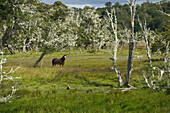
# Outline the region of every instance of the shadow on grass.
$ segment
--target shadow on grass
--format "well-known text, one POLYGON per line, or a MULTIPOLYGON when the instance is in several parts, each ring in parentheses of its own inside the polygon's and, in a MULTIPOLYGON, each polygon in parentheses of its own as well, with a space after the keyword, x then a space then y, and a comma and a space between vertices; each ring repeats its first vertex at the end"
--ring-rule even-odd
MULTIPOLYGON (((151 59, 152 62, 164 61, 164 59, 162 58, 159 58, 155 59, 151 59)), ((143 60, 143 62, 149 62, 148 58, 147 60, 143 60)))
POLYGON ((98 82, 94 82, 86 81, 87 84, 97 86, 95 87, 108 86, 113 87, 113 85, 109 84, 102 84, 98 82))

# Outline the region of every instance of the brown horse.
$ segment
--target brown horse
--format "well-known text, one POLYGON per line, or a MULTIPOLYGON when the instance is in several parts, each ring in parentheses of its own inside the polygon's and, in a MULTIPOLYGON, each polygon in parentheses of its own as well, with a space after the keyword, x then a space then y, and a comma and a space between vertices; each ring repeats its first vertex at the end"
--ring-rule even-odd
POLYGON ((55 66, 57 64, 61 66, 62 65, 63 66, 65 62, 66 58, 66 56, 65 54, 62 58, 58 59, 59 58, 54 58, 52 61, 52 65, 55 66))

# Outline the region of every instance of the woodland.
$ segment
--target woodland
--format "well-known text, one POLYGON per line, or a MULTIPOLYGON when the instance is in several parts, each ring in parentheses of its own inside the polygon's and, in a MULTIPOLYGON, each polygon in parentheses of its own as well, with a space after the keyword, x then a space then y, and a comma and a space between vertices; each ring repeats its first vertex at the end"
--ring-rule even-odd
POLYGON ((126 4, 106 2, 104 7, 98 7, 98 8, 87 6, 83 8, 69 7, 64 4, 60 1, 56 1, 53 5, 46 4, 37 0, 0 0, 0 76, 0 112, 4 113, 13 112, 41 112, 81 112, 109 112, 113 113, 122 112, 128 112, 141 113, 148 112, 165 113, 170 112, 170 62, 169 46, 170 38, 170 2, 167 0, 162 0, 156 3, 151 3, 147 1, 141 4, 136 4, 136 0, 127 0, 126 4), (53 58, 64 58, 65 62, 60 65, 54 65, 53 58))

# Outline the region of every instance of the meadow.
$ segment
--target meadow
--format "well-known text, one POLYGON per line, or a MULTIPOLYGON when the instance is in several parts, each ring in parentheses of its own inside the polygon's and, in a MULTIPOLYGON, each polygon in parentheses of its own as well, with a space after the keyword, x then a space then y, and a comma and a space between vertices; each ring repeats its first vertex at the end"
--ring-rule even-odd
MULTIPOLYGON (((30 113, 63 112, 70 113, 68 112, 79 113, 97 113, 95 112, 104 113, 124 113, 128 112, 137 113, 166 113, 170 112, 170 100, 169 89, 163 90, 158 90, 150 88, 146 88, 146 85, 142 76, 143 69, 148 63, 146 54, 144 48, 139 47, 134 53, 133 70, 130 81, 131 85, 136 88, 129 91, 121 91, 118 86, 117 78, 113 70, 108 69, 113 66, 112 61, 108 59, 112 56, 108 52, 100 51, 95 52, 91 53, 87 52, 82 53, 78 53, 78 51, 74 51, 72 54, 68 54, 67 50, 60 52, 54 52, 54 53, 45 55, 45 56, 36 68, 32 67, 41 54, 41 51, 37 54, 34 52, 28 52, 22 55, 18 54, 10 55, 7 59, 7 63, 3 66, 4 70, 8 71, 11 66, 22 66, 14 73, 10 75, 15 76, 20 76, 21 78, 14 81, 6 81, 1 84, 0 92, 1 96, 4 96, 11 91, 6 89, 12 84, 16 84, 19 89, 14 96, 9 102, 5 103, 0 103, 0 113, 30 113), (64 67, 56 66, 52 66, 51 61, 54 57, 60 58, 65 54, 67 55, 66 61, 64 67), (67 90, 68 84, 72 89, 67 90)), ((127 49, 122 49, 118 54, 118 61, 117 59, 118 67, 124 76, 126 72, 127 57, 128 55, 127 49)), ((155 64, 162 62, 161 60, 155 60, 155 64)), ((156 54, 154 57, 155 58, 159 57, 156 54)))

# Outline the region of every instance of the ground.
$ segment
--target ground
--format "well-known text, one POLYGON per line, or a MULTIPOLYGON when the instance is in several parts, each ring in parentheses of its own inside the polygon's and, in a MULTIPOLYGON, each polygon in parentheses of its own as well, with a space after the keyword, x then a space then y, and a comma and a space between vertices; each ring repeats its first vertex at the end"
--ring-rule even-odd
MULTIPOLYGON (((1 85, 0 95, 1 94, 5 95, 4 92, 9 93, 9 90, 5 90, 8 86, 12 84, 16 84, 19 89, 14 96, 9 102, 5 103, 0 103, 0 112, 4 113, 11 112, 39 112, 37 113, 46 112, 87 112, 91 113, 100 112, 112 112, 110 113, 125 112, 144 113, 148 112, 165 113, 170 112, 170 99, 169 90, 155 90, 147 88, 146 87, 142 74, 143 67, 148 64, 147 58, 143 47, 141 52, 138 47, 138 51, 134 52, 133 70, 130 81, 131 85, 137 88, 137 89, 122 92, 122 91, 115 88, 119 88, 118 85, 117 78, 113 70, 107 69, 113 66, 112 61, 108 59, 112 56, 107 52, 81 53, 75 52, 69 55, 67 51, 63 52, 56 52, 51 54, 47 54, 39 64, 38 67, 34 68, 33 65, 39 57, 41 53, 35 54, 35 52, 29 52, 23 55, 17 54, 8 57, 7 60, 8 61, 4 66, 4 70, 8 71, 11 66, 21 66, 21 68, 11 75, 15 76, 19 76, 22 78, 12 82, 8 81, 3 82, 1 85), (51 60, 56 57, 59 58, 65 54, 67 54, 66 62, 64 67, 56 66, 52 66, 51 60), (67 89, 68 84, 72 88, 68 90, 67 89)), ((124 76, 126 72, 127 50, 123 50, 118 53, 118 61, 117 59, 118 67, 124 76)), ((158 63, 158 61, 154 63, 158 63)))

